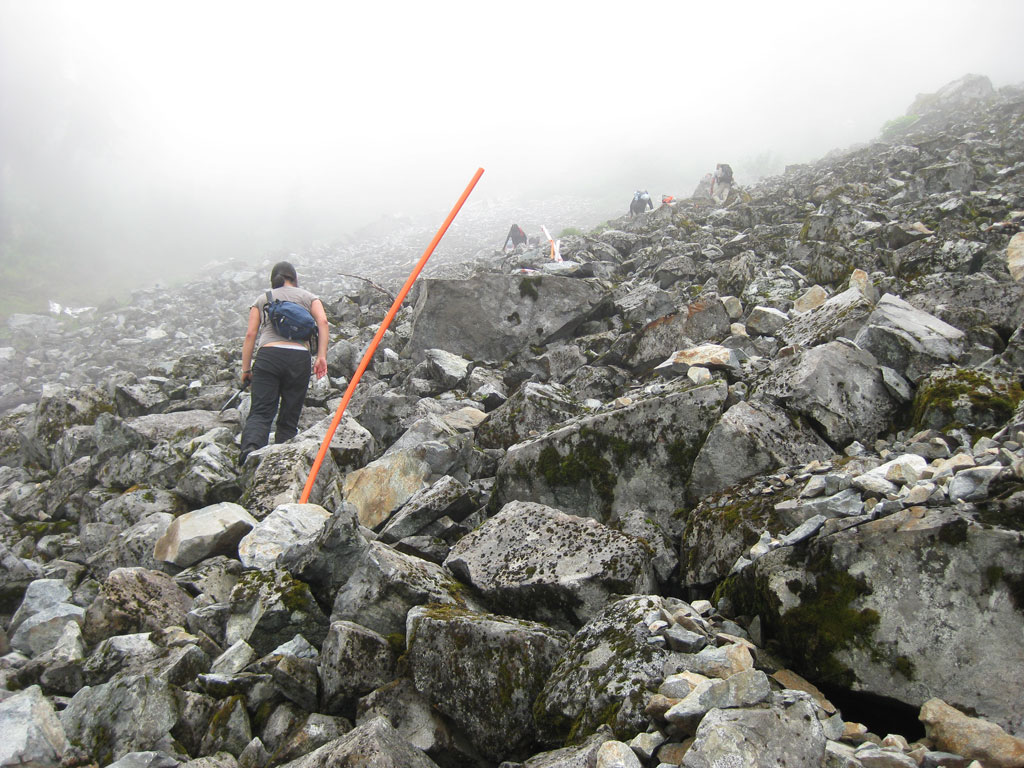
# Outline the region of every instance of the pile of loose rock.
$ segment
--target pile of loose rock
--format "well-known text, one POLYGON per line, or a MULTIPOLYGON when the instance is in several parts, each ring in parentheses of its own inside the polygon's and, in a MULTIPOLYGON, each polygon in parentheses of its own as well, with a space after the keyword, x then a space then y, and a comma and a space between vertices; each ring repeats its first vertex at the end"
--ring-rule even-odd
POLYGON ((724 206, 696 197, 562 241, 562 263, 529 245, 437 269, 398 315, 338 426, 307 504, 296 503, 343 392, 390 301, 382 276, 335 276, 316 285, 332 324, 328 379, 310 389, 298 437, 254 452, 239 469, 237 438, 248 402, 221 410, 235 390, 246 303, 264 282, 253 270, 226 268, 181 295, 194 322, 180 328, 166 315, 167 292, 139 292, 130 308, 99 309, 74 318, 12 317, 4 349, 0 435, 0 765, 117 765, 121 768, 304 768, 324 765, 560 767, 579 766, 1024 766, 1024 345, 1024 93, 968 78, 915 105, 919 117, 901 137, 848 151, 733 193, 724 206))

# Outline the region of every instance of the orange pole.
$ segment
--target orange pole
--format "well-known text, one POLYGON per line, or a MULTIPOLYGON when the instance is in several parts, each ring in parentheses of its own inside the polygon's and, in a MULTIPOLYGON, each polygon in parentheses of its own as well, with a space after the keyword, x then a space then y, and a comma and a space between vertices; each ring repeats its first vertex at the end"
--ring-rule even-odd
POLYGON ((414 268, 381 324, 348 385, 315 459, 298 503, 307 503, 316 478, 334 435, 357 384, 368 366, 377 347, 388 327, 400 308, 406 296, 430 257, 484 172, 484 168, 478 168, 473 177, 414 268))

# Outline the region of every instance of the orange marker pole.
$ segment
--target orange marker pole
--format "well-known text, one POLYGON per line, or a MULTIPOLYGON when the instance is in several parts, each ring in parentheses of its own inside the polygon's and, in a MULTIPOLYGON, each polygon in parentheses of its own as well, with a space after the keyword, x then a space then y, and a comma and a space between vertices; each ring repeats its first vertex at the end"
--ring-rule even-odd
POLYGON ((473 177, 414 268, 381 324, 351 379, 330 425, 313 464, 300 498, 299 503, 307 503, 318 473, 340 421, 358 383, 369 364, 384 334, 400 308, 409 291, 430 257, 484 172, 484 168, 478 168, 473 177))

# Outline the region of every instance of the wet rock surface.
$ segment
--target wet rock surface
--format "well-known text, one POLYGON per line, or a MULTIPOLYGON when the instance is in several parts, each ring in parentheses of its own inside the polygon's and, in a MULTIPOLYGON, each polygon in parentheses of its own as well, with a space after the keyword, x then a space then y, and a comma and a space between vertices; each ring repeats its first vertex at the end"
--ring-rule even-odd
MULTIPOLYGON (((561 240, 562 263, 529 243, 505 254, 461 231, 462 258, 442 258, 425 276, 386 333, 327 452, 308 504, 297 503, 330 418, 415 255, 351 273, 367 243, 329 246, 299 256, 331 319, 329 377, 310 387, 297 438, 236 459, 249 395, 234 402, 247 303, 263 289, 265 269, 223 264, 186 290, 139 290, 126 305, 64 317, 9 317, 0 349, 0 765, 246 768, 292 765, 499 766, 1024 766, 1024 245, 1024 97, 971 75, 914 104, 912 117, 882 139, 732 190, 724 203, 701 194, 561 240), (178 328, 163 308, 189 302, 194 323, 178 328)), ((411 228, 388 241, 421 245, 431 235, 411 228)))

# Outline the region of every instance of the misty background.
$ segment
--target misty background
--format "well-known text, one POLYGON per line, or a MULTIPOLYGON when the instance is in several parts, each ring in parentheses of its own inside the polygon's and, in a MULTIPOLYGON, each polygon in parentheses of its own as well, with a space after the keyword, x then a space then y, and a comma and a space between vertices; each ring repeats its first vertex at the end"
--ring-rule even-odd
MULTIPOLYGON (((741 185, 852 144, 873 140, 885 122, 903 114, 918 93, 930 92, 970 72, 989 76, 996 87, 1024 81, 1024 3, 1014 0, 968 3, 944 0, 871 2, 760 2, 604 4, 574 0, 496 4, 457 1, 376 3, 93 0, 0 0, 0 313, 46 310, 46 299, 94 305, 138 286, 193 277, 203 265, 231 258, 252 262, 338 240, 388 216, 419 217, 437 227, 478 166, 486 171, 469 204, 516 209, 517 201, 572 197, 578 204, 548 217, 548 228, 587 227, 623 214, 634 189, 688 197, 703 174, 728 161, 741 185)), ((507 225, 492 234, 495 248, 503 241, 507 225)), ((532 235, 540 222, 520 222, 532 235)))

